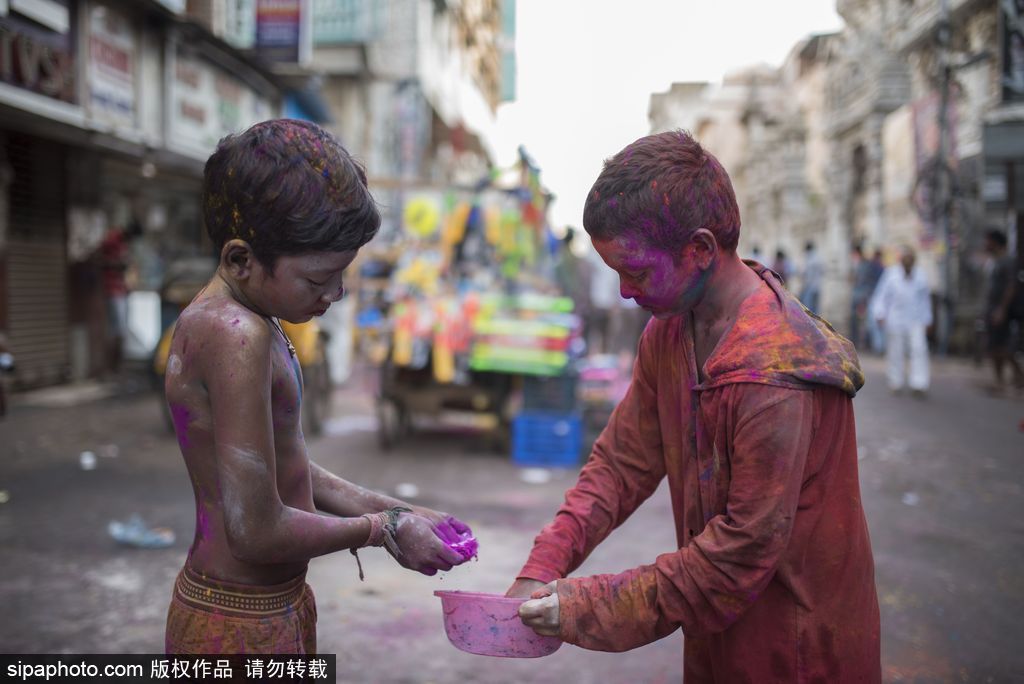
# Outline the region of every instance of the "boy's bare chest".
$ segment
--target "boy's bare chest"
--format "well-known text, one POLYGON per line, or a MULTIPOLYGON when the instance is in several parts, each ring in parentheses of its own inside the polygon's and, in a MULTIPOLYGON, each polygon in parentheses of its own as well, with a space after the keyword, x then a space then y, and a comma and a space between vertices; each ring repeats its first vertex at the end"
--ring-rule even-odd
POLYGON ((303 385, 301 368, 297 360, 286 352, 273 354, 271 381, 271 411, 276 443, 282 437, 286 437, 293 432, 297 432, 300 424, 303 385))
POLYGON ((307 510, 313 510, 310 496, 309 463, 301 427, 302 381, 301 369, 297 360, 285 353, 274 355, 274 364, 271 380, 271 412, 277 476, 277 487, 282 500, 288 505, 307 510))

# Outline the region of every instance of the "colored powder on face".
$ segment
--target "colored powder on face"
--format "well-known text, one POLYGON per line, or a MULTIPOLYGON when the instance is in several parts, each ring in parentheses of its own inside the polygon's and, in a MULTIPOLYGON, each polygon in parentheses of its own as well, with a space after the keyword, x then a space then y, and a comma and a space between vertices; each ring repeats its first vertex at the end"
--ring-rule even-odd
POLYGON ((172 420, 179 444, 182 449, 189 447, 190 445, 187 434, 188 425, 190 417, 190 412, 184 405, 176 404, 170 404, 170 409, 172 420))

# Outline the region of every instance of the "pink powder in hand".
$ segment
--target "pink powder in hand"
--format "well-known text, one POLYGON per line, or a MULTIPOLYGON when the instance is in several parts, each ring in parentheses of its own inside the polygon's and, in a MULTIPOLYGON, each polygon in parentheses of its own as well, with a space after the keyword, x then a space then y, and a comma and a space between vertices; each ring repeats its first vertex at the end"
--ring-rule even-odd
POLYGON ((478 542, 471 532, 468 531, 460 534, 458 541, 448 541, 446 542, 449 547, 459 553, 465 561, 476 557, 478 553, 478 542))

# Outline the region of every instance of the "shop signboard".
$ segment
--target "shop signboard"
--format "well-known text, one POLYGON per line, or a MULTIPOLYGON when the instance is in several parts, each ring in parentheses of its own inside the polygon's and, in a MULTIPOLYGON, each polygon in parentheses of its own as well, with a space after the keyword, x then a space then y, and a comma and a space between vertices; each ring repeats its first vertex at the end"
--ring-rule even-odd
POLYGON ((226 135, 240 131, 258 121, 270 118, 271 103, 247 84, 225 69, 178 45, 171 66, 168 124, 169 141, 178 151, 198 159, 205 159, 215 148, 218 141, 226 135))
POLYGON ((62 101, 73 103, 77 101, 76 84, 74 25, 67 0, 48 0, 31 3, 24 0, 10 3, 6 16, 0 15, 0 82, 62 101))
POLYGON ((136 128, 136 87, 137 43, 135 28, 127 17, 108 5, 94 3, 89 12, 89 46, 87 57, 88 108, 92 119, 124 127, 136 128))
POLYGON ((256 0, 256 50, 263 57, 271 61, 296 63, 300 61, 302 38, 303 0, 256 0))

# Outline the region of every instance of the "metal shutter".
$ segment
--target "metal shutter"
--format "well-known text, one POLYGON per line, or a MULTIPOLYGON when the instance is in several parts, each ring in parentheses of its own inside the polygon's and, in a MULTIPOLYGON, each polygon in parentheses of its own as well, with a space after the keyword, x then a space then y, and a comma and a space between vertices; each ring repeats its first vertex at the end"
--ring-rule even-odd
POLYGON ((69 346, 66 245, 65 175, 64 150, 60 145, 28 136, 11 134, 7 139, 7 158, 14 175, 10 188, 9 242, 7 246, 8 306, 8 334, 17 365, 14 383, 22 388, 57 383, 66 379, 69 372, 69 346))

